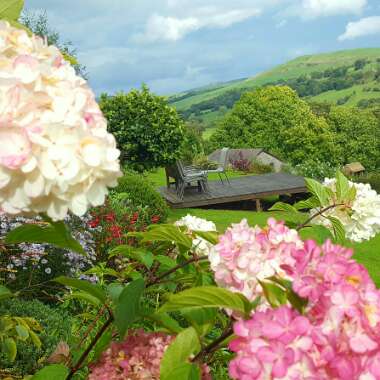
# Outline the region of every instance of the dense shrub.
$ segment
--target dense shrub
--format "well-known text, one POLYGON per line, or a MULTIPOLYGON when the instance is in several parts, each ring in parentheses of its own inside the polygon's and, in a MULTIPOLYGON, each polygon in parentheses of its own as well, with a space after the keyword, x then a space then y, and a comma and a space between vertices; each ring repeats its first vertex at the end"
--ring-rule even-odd
POLYGON ((325 178, 330 178, 334 176, 338 168, 337 167, 325 162, 317 160, 307 160, 302 163, 297 165, 293 168, 289 168, 291 169, 287 170, 294 174, 300 175, 305 177, 319 180, 323 180, 325 178))
POLYGON ((150 218, 158 215, 160 222, 164 222, 168 215, 169 209, 166 203, 158 192, 154 188, 152 184, 142 175, 127 171, 123 177, 119 179, 119 183, 118 187, 114 189, 113 193, 122 193, 127 194, 130 202, 129 205, 134 207, 141 206, 146 207, 150 218))
POLYGON ((184 137, 183 123, 176 110, 168 105, 167 100, 163 97, 157 96, 151 93, 148 88, 144 86, 141 90, 133 90, 127 94, 123 93, 119 93, 114 96, 110 96, 102 94, 100 100, 100 106, 108 122, 108 129, 116 138, 118 146, 122 153, 121 158, 124 164, 128 164, 132 168, 141 172, 146 169, 163 166, 171 163, 180 155, 184 137))
POLYGON ((215 148, 226 146, 233 148, 242 148, 263 147, 281 157, 284 161, 294 164, 300 164, 310 157, 332 163, 336 163, 337 159, 336 152, 333 141, 333 135, 325 119, 314 115, 307 103, 301 100, 294 91, 287 87, 266 87, 243 95, 240 101, 236 103, 233 109, 221 123, 216 132, 212 135, 211 140, 215 148))
POLYGON ((15 362, 8 361, 0 351, 0 368, 13 375, 20 376, 31 374, 44 365, 44 362, 47 358, 54 350, 60 341, 70 342, 71 338, 71 329, 72 319, 68 313, 63 309, 58 307, 53 308, 48 306, 37 300, 26 300, 15 298, 10 301, 2 301, 0 304, 0 315, 9 315, 23 317, 31 317, 39 322, 43 329, 39 335, 42 345, 38 348, 29 342, 18 342, 18 353, 15 362))
POLYGON ((201 124, 194 121, 185 123, 184 142, 182 148, 181 158, 184 162, 188 163, 192 163, 195 158, 203 153, 203 143, 202 134, 204 130, 203 126, 201 124))
POLYGON ((380 172, 372 172, 374 173, 370 173, 358 176, 355 176, 351 178, 352 181, 360 183, 367 183, 371 185, 372 189, 376 190, 379 194, 380 192, 380 172))
POLYGON ((363 110, 353 107, 332 107, 327 117, 327 121, 334 132, 335 139, 335 143, 339 150, 340 162, 344 164, 357 161, 361 162, 368 171, 380 167, 380 130, 378 121, 374 114, 368 110, 363 110))

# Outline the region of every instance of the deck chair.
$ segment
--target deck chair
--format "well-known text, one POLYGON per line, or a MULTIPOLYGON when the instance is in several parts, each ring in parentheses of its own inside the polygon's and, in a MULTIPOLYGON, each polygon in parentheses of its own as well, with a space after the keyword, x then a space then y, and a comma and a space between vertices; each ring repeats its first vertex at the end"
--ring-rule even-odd
POLYGON ((201 191, 208 192, 207 174, 203 171, 197 171, 193 170, 189 171, 185 170, 181 161, 177 161, 169 170, 171 174, 175 179, 176 189, 177 194, 180 199, 183 199, 184 193, 186 186, 190 185, 195 182, 197 183, 201 191))
POLYGON ((222 148, 221 151, 218 161, 218 167, 215 169, 206 170, 207 174, 210 173, 217 173, 222 183, 224 183, 223 180, 222 174, 224 175, 226 180, 230 185, 230 182, 226 172, 228 164, 228 158, 229 148, 222 148))

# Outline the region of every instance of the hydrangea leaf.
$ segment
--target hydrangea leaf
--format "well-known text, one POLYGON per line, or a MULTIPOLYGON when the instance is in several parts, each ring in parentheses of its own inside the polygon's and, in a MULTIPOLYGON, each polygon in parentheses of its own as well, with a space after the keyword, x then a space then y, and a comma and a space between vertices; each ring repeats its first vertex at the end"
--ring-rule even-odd
POLYGON ((19 226, 8 233, 5 240, 6 244, 33 243, 47 243, 62 248, 71 250, 81 254, 85 254, 83 247, 71 235, 66 226, 63 222, 51 222, 53 223, 26 224, 19 226))
POLYGON ((59 364, 52 364, 54 365, 49 365, 43 368, 34 375, 31 380, 65 380, 69 372, 68 368, 63 365, 59 364))
POLYGON ((19 17, 24 6, 24 0, 0 0, 0 19, 3 19, 11 21, 16 21, 19 17))
POLYGON ((189 377, 189 373, 193 372, 194 370, 189 371, 188 366, 192 366, 189 361, 191 356, 199 352, 201 348, 199 338, 196 331, 193 327, 189 327, 178 334, 176 338, 167 349, 161 361, 160 372, 160 379, 163 380, 188 379, 194 379, 194 377, 189 377), (180 373, 182 377, 178 377, 180 373), (185 378, 182 374, 186 374, 185 378))
POLYGON ((197 287, 185 290, 179 293, 170 296, 168 302, 161 307, 160 311, 164 312, 175 311, 185 308, 214 308, 218 307, 231 309, 239 312, 245 315, 251 310, 251 304, 243 295, 229 291, 230 290, 212 286, 205 286, 201 287, 197 287))
POLYGON ((145 284, 143 279, 137 279, 128 284, 123 290, 120 295, 116 304, 114 311, 115 324, 118 329, 119 334, 120 338, 123 338, 126 332, 128 327, 134 322, 140 311, 140 300, 142 295, 145 288, 145 284))

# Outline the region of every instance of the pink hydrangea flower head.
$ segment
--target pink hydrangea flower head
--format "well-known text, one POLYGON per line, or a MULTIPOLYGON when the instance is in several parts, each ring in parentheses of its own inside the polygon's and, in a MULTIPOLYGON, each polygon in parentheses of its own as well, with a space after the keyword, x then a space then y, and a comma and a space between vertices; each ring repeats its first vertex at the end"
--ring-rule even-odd
POLYGON ((83 79, 76 75, 74 69, 64 60, 60 51, 55 46, 49 46, 39 37, 29 35, 23 30, 12 27, 6 21, 0 21, 0 40, 6 42, 0 45, 0 59, 1 63, 0 78, 0 138, 2 145, 0 152, 0 209, 6 214, 35 214, 43 212, 55 220, 63 220, 69 210, 79 216, 83 215, 90 206, 97 206, 103 203, 109 187, 115 186, 121 173, 118 159, 119 154, 114 137, 107 130, 107 124, 95 100, 95 96, 83 79))
POLYGON ((296 261, 292 255, 292 252, 303 248, 303 243, 296 231, 292 230, 285 226, 283 222, 278 222, 273 219, 269 219, 267 227, 263 229, 257 226, 253 228, 249 226, 246 220, 242 220, 239 224, 234 224, 226 231, 224 235, 220 236, 218 244, 211 251, 209 257, 212 270, 215 272, 215 279, 218 285, 226 288, 232 291, 243 293, 248 299, 253 301, 256 297, 262 295, 262 289, 258 280, 263 280, 274 275, 278 275, 287 279, 289 270, 293 267, 296 261))
MULTIPOLYGON (((160 380, 160 364, 165 351, 176 337, 159 332, 144 332, 142 329, 131 331, 125 340, 121 343, 113 342, 107 350, 103 352, 99 360, 90 366, 90 371, 89 380, 123 380, 127 379, 134 380, 160 380)), ((202 380, 212 380, 209 369, 205 364, 202 368, 202 380)))

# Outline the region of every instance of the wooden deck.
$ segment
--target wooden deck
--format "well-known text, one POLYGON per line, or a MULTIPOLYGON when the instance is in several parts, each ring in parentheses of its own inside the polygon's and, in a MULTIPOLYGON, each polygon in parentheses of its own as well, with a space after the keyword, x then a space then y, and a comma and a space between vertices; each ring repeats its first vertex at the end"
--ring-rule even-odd
POLYGON ((289 194, 306 193, 307 191, 303 177, 301 177, 285 173, 273 173, 269 174, 252 176, 243 176, 231 179, 229 184, 225 182, 217 181, 209 181, 209 193, 199 193, 196 187, 187 188, 183 199, 178 198, 174 188, 160 187, 159 191, 171 207, 176 208, 187 208, 235 202, 246 200, 258 200, 270 195, 280 195, 289 194))

